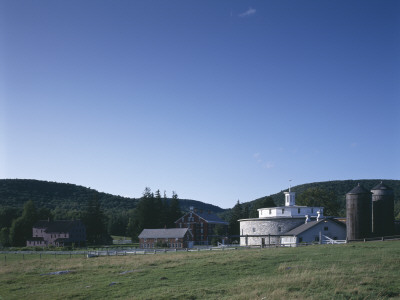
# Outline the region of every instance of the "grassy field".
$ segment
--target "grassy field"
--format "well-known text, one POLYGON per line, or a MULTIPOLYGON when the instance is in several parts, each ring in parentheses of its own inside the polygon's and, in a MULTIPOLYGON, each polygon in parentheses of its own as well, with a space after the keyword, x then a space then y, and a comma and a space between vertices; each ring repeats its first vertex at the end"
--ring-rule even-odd
POLYGON ((83 256, 51 256, 27 255, 7 254, 6 260, 0 254, 0 299, 116 299, 253 299, 377 299, 400 298, 400 242, 375 242, 341 245, 326 245, 279 249, 263 249, 176 253, 148 255, 101 257, 88 259, 83 256), (42 275, 47 273, 67 270, 71 272, 61 275, 42 275))

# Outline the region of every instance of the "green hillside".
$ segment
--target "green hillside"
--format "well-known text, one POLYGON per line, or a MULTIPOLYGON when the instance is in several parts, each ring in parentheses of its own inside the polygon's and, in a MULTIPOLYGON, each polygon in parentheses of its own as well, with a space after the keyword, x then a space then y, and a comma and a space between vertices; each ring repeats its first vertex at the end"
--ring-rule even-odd
MULTIPOLYGON (((52 182, 36 180, 22 179, 0 179, 0 207, 4 206, 22 209, 24 203, 30 200, 32 200, 38 208, 47 208, 52 210, 56 209, 61 211, 84 210, 89 200, 97 199, 100 203, 102 208, 106 211, 125 211, 134 208, 140 199, 117 196, 96 191, 96 190, 73 184, 52 182)), ((200 201, 185 199, 179 199, 181 210, 186 211, 191 206, 204 210, 209 210, 218 213, 223 211, 223 209, 214 205, 204 203, 200 201)), ((168 197, 166 201, 171 201, 168 197)))

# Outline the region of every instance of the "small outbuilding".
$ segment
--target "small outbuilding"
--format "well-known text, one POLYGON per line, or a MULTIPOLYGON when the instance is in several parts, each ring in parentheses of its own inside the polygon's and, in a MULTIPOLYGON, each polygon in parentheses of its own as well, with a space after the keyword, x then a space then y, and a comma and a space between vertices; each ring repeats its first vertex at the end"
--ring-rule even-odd
POLYGON ((140 233, 139 238, 140 248, 154 248, 158 247, 173 248, 189 248, 193 247, 192 235, 188 228, 171 228, 167 229, 145 229, 140 233))
POLYGON ((327 243, 328 241, 345 240, 346 238, 346 225, 342 222, 332 218, 326 218, 316 221, 310 221, 304 224, 297 227, 281 236, 281 244, 286 245, 297 246, 295 245, 303 242, 306 243, 316 242, 321 243, 327 243))

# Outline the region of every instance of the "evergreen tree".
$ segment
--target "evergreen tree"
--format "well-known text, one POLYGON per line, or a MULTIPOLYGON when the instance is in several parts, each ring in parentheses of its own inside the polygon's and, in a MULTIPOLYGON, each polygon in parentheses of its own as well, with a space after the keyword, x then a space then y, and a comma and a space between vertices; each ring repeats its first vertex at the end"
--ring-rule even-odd
POLYGON ((9 237, 10 233, 9 228, 5 227, 2 227, 0 231, 0 247, 5 247, 10 246, 10 241, 9 237))
POLYGON ((9 243, 13 246, 25 246, 27 241, 32 235, 32 228, 34 224, 38 219, 34 203, 30 200, 30 201, 26 202, 23 209, 22 216, 14 220, 10 229, 9 243))
MULTIPOLYGON (((243 218, 243 213, 244 213, 242 205, 238 200, 235 206, 232 208, 229 220, 229 234, 232 235, 239 235, 240 233, 240 225, 238 221, 238 220, 243 218)), ((240 238, 236 237, 232 239, 238 242, 240 238)))
POLYGON ((182 218, 182 213, 180 207, 178 196, 176 192, 174 190, 172 193, 172 198, 170 202, 169 208, 168 219, 168 227, 171 228, 175 227, 175 221, 177 221, 181 216, 182 218))
POLYGON ((103 212, 100 205, 99 201, 96 199, 89 200, 86 212, 83 215, 83 223, 85 224, 86 228, 87 241, 92 244, 108 244, 113 241, 109 235, 108 236, 106 225, 106 217, 103 212))

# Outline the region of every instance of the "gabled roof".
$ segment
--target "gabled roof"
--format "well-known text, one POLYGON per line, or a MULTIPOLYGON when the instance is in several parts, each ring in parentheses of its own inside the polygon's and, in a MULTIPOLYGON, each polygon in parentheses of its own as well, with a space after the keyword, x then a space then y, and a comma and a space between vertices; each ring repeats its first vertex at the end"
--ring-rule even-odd
POLYGON ((44 229, 46 233, 57 233, 61 232, 64 233, 68 232, 73 228, 79 226, 83 226, 82 222, 79 220, 59 220, 55 221, 41 220, 34 224, 33 228, 37 228, 44 229))
MULTIPOLYGON (((191 212, 187 212, 184 216, 185 216, 190 213, 196 215, 206 221, 207 223, 218 224, 228 225, 229 223, 223 220, 216 215, 212 213, 189 211, 191 212)), ((176 224, 182 217, 175 221, 176 224)))
POLYGON ((138 237, 141 238, 183 238, 188 231, 188 228, 171 228, 167 229, 143 229, 143 230, 138 237))
POLYGON ((289 231, 282 235, 287 235, 294 236, 298 235, 304 232, 321 223, 332 222, 333 222, 340 225, 341 226, 345 227, 346 225, 342 222, 331 219, 330 219, 327 218, 316 221, 310 221, 295 228, 289 231))
POLYGON ((228 225, 228 222, 225 221, 220 218, 216 215, 211 213, 200 213, 196 212, 193 214, 196 214, 201 218, 205 220, 206 222, 211 223, 215 223, 228 225))

